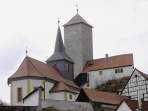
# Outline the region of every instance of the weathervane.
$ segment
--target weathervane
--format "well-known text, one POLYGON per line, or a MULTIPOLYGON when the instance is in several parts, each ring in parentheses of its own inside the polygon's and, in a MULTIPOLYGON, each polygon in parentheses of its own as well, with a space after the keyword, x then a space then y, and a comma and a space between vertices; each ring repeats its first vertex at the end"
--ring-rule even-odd
POLYGON ((28 53, 28 50, 26 46, 26 51, 25 52, 27 57, 28 53))
POLYGON ((60 26, 60 18, 58 16, 58 26, 60 26))
POLYGON ((77 1, 76 6, 75 4, 77 15, 79 11, 78 3, 77 1))

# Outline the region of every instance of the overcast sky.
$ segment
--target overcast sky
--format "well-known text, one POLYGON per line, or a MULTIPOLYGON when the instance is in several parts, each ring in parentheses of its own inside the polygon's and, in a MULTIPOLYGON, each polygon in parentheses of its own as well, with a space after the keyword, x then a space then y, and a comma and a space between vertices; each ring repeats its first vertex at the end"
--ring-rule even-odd
MULTIPOLYGON (((76 13, 76 7, 75 9, 76 0, 0 0, 0 99, 9 102, 10 95, 9 90, 7 83, 7 78, 14 73, 24 58, 26 46, 28 47, 28 55, 39 60, 44 61, 52 54, 54 46, 57 28, 57 18, 60 18, 61 22, 62 36, 63 34, 63 29, 62 25, 72 18, 76 13)), ((79 8, 79 14, 90 24, 94 26, 93 31, 94 58, 98 58, 103 57, 107 52, 110 56, 114 55, 128 53, 134 53, 134 62, 135 66, 146 73, 148 73, 148 10, 148 0, 78 0, 79 8)))

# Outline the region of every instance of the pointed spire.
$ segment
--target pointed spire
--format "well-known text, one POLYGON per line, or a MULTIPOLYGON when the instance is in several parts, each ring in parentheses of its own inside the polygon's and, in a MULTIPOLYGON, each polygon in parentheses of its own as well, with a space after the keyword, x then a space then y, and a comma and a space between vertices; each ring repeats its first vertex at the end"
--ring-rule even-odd
POLYGON ((46 62, 48 63, 48 62, 60 60, 67 60, 73 63, 72 59, 66 54, 65 48, 62 37, 60 28, 59 24, 60 22, 58 19, 58 27, 56 39, 55 47, 53 55, 49 58, 48 59, 46 62))
POLYGON ((64 52, 65 51, 65 47, 64 46, 62 37, 61 33, 60 26, 58 26, 57 34, 55 46, 55 51, 53 52, 64 52))

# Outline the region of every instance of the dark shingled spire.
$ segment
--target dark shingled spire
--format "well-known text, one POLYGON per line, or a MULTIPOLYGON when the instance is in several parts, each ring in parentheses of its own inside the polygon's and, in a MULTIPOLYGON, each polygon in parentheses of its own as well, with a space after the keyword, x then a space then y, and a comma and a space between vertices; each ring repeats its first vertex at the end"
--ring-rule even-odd
POLYGON ((49 62, 61 60, 66 60, 73 63, 72 59, 67 55, 65 49, 62 38, 60 27, 58 25, 57 35, 56 39, 55 48, 54 52, 52 56, 48 58, 46 62, 48 63, 49 62))

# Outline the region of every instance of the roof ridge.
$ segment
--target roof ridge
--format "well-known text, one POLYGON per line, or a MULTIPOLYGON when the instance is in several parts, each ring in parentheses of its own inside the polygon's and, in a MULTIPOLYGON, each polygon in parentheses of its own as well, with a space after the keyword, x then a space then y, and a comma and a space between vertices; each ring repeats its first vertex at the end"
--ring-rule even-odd
MULTIPOLYGON (((110 56, 108 58, 116 57, 120 56, 133 55, 133 53, 130 53, 126 54, 122 54, 110 56)), ((106 59, 106 57, 101 57, 101 58, 89 60, 88 62, 93 60, 93 61, 102 59, 106 59)))

